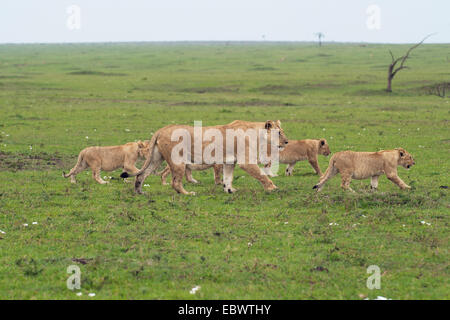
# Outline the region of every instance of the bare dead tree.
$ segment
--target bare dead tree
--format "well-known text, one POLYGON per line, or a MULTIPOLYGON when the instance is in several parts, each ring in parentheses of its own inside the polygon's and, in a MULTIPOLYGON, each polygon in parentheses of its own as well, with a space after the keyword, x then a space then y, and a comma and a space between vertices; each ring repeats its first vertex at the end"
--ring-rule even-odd
POLYGON ((314 34, 318 37, 319 45, 320 47, 322 44, 322 38, 326 37, 325 36, 322 32, 319 32, 314 34))
POLYGON ((429 34, 421 41, 418 43, 414 45, 407 50, 406 54, 396 59, 395 59, 393 54, 391 50, 389 50, 389 52, 392 58, 392 61, 388 69, 388 79, 386 91, 388 92, 392 92, 392 81, 395 76, 400 70, 408 68, 408 67, 404 65, 406 61, 409 57, 409 55, 413 49, 417 48, 419 46, 429 37, 434 34, 429 34), (400 64, 397 68, 396 66, 398 62, 400 62, 400 64))

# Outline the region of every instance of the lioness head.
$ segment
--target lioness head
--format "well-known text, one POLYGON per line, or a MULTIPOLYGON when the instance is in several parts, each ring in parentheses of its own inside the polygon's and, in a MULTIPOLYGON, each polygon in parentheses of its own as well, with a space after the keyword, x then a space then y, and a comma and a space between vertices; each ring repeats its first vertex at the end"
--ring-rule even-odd
POLYGON ((148 155, 149 151, 150 141, 148 140, 146 140, 143 142, 139 140, 138 142, 137 140, 138 146, 138 156, 144 158, 146 158, 148 155))
POLYGON ((319 145, 318 154, 326 156, 330 155, 331 153, 328 143, 327 143, 326 139, 320 139, 319 141, 319 145))
POLYGON ((415 165, 415 162, 413 158, 405 149, 401 148, 396 148, 396 149, 399 153, 398 165, 400 165, 407 169, 408 169, 412 166, 415 165))
POLYGON ((279 146, 280 152, 288 143, 288 139, 284 133, 283 129, 281 128, 281 124, 280 120, 277 120, 276 122, 269 120, 265 122, 265 129, 269 131, 267 132, 270 133, 270 130, 274 130, 278 131, 279 139, 279 146))

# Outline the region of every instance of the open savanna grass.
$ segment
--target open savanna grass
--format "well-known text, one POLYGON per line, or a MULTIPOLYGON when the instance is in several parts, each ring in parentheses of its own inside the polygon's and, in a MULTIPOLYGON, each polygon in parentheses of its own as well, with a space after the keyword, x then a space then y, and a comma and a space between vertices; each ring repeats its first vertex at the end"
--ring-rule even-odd
MULTIPOLYGON (((449 199, 448 194, 449 176, 450 111, 448 99, 429 94, 429 86, 450 81, 448 56, 450 45, 422 45, 414 51, 408 63, 411 69, 399 72, 393 83, 393 93, 384 93, 390 49, 398 56, 409 47, 401 45, 328 44, 320 48, 312 44, 284 43, 187 43, 167 44, 130 43, 122 44, 0 45, 0 231, 0 278, 0 299, 84 299, 90 291, 96 293, 95 299, 357 299, 380 296, 396 299, 449 299, 449 199), (150 138, 157 129, 172 123, 187 124, 199 119, 206 125, 224 124, 236 119, 259 121, 280 119, 289 139, 327 138, 332 152, 344 150, 371 151, 403 147, 413 155, 416 165, 409 171, 399 167, 399 176, 413 188, 404 192, 382 176, 378 192, 369 192, 370 181, 352 181, 353 194, 341 191, 339 176, 329 181, 318 195, 311 188, 319 180, 307 162, 297 163, 293 177, 283 177, 284 165, 273 180, 279 189, 267 194, 258 182, 238 168, 235 172, 235 194, 226 194, 214 184, 212 170, 193 173, 200 185, 184 184, 187 190, 196 192, 196 196, 179 195, 169 186, 162 186, 158 176, 150 176, 145 182, 145 195, 134 195, 133 184, 118 179, 120 171, 101 174, 113 177, 108 185, 97 185, 88 170, 80 174, 76 186, 60 175, 74 166, 79 150, 92 145, 113 145, 150 138), (80 297, 66 287, 67 266, 77 264, 82 271, 80 297), (368 290, 366 268, 377 264, 381 270, 381 290, 368 290), (196 285, 202 287, 194 296, 188 292, 196 285)), ((330 160, 319 156, 319 164, 324 172, 330 160)))

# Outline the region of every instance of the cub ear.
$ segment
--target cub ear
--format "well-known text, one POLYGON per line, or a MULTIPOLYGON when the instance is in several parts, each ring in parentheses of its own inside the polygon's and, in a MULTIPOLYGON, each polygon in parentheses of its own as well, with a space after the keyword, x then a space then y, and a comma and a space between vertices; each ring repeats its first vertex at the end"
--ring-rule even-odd
POLYGON ((138 140, 137 143, 139 148, 144 148, 145 146, 145 144, 140 140, 138 140))
POLYGON ((265 125, 265 129, 268 130, 272 128, 274 127, 272 126, 274 126, 272 121, 271 120, 267 120, 269 121, 266 121, 265 125))
POLYGON ((279 120, 277 120, 276 123, 279 128, 281 128, 281 121, 279 120))
POLYGON ((325 145, 325 139, 321 139, 320 141, 320 145, 323 146, 325 145))

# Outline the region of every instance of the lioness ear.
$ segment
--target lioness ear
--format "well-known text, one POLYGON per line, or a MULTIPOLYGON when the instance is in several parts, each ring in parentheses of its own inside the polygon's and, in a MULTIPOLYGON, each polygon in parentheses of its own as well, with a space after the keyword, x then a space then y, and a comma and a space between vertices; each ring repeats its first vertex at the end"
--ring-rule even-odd
POLYGON ((321 139, 320 141, 320 145, 323 146, 325 145, 325 139, 321 139))
POLYGON ((279 120, 278 119, 276 123, 279 128, 281 128, 281 121, 279 120))
POLYGON ((268 130, 272 128, 273 128, 273 122, 269 120, 267 121, 266 121, 265 125, 265 129, 268 130))

